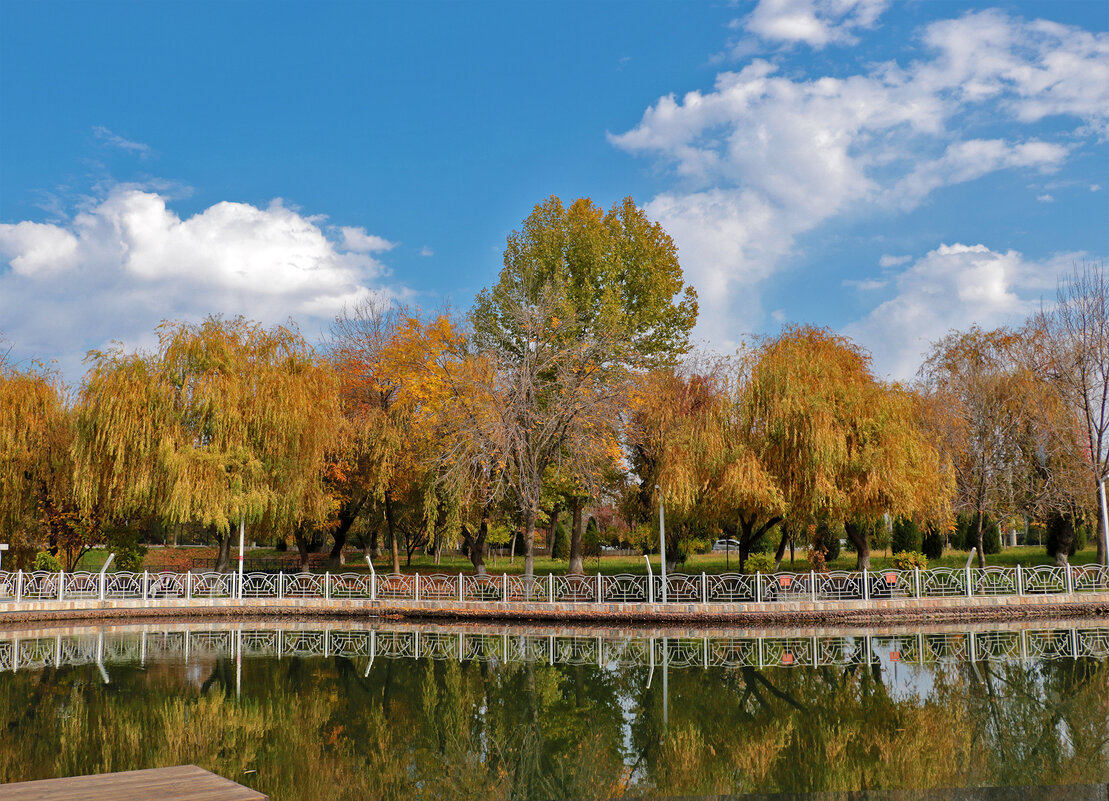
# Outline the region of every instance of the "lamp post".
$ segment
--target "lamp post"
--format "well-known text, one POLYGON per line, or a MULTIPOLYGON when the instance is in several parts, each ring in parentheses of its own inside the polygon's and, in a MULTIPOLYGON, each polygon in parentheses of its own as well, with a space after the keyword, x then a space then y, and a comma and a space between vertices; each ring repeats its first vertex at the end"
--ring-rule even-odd
POLYGON ((5 543, 0 543, 0 567, 2 567, 2 559, 3 553, 9 549, 9 545, 5 543))
POLYGON ((660 537, 661 569, 661 599, 663 603, 667 602, 666 550, 665 541, 665 530, 664 509, 661 491, 656 483, 656 488, 659 498, 659 515, 660 537))
POLYGON ((240 538, 239 547, 238 570, 239 601, 243 599, 244 554, 245 542, 245 522, 243 516, 240 519, 240 538))

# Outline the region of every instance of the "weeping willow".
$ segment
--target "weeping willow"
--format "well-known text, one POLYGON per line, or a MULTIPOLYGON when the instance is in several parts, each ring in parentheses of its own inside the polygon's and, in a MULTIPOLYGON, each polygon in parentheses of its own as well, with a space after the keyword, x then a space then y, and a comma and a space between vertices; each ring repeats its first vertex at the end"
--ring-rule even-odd
POLYGON ((323 522, 332 508, 322 480, 325 456, 339 428, 338 394, 333 372, 321 362, 296 328, 278 326, 268 329, 240 318, 227 320, 211 316, 200 324, 166 323, 159 328, 159 344, 153 353, 126 353, 119 349, 90 354, 92 365, 80 396, 75 462, 75 493, 82 506, 117 516, 151 514, 170 524, 196 523, 214 528, 222 537, 240 519, 272 529, 323 522))

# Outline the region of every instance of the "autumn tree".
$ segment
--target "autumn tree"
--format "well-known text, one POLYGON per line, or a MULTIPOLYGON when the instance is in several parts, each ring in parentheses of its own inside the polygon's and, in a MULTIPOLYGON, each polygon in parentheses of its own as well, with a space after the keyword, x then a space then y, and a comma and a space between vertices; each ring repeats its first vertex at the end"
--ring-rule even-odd
POLYGON ((268 532, 322 523, 330 514, 330 501, 323 484, 324 459, 338 425, 338 398, 333 371, 320 362, 297 330, 279 325, 269 330, 240 318, 229 320, 211 317, 199 324, 169 323, 161 325, 157 351, 128 353, 120 349, 91 353, 92 366, 82 387, 75 455, 75 491, 82 508, 100 510, 114 517, 155 515, 168 524, 195 523, 212 528, 220 543, 219 569, 228 568, 231 525, 245 520, 268 532))
POLYGON ((868 354, 846 338, 824 329, 805 326, 788 328, 779 336, 761 343, 741 396, 742 423, 755 463, 764 474, 772 477, 781 496, 785 519, 797 530, 830 518, 844 520, 846 532, 858 551, 858 569, 869 567, 868 527, 860 523, 886 515, 939 514, 948 495, 950 479, 941 457, 920 426, 913 397, 900 386, 883 383, 874 376, 868 354))
MULTIPOLYGON (((21 564, 34 548, 49 544, 56 550, 63 545, 72 545, 79 555, 91 543, 86 523, 74 508, 70 483, 72 469, 69 452, 73 434, 73 418, 67 407, 64 390, 57 376, 42 368, 21 369, 0 355, 0 536, 12 546, 16 560, 21 564)), ((71 570, 76 559, 64 563, 71 570)))
POLYGON ((618 422, 632 372, 671 361, 687 349, 688 334, 696 319, 696 293, 684 284, 673 241, 628 198, 606 213, 585 198, 566 207, 554 196, 536 207, 520 229, 509 236, 498 284, 478 295, 471 313, 473 332, 473 364, 463 374, 472 380, 458 396, 472 422, 468 442, 456 442, 456 452, 474 454, 483 449, 492 454, 524 524, 526 575, 533 575, 535 530, 544 473, 555 462, 571 465, 571 470, 590 470, 589 464, 576 464, 582 449, 570 447, 574 442, 601 441, 618 422))
POLYGON ((1098 562, 1109 565, 1109 511, 1107 507, 1105 483, 1109 476, 1109 278, 1104 265, 1087 262, 1076 268, 1059 287, 1056 305, 1039 311, 1030 323, 1039 344, 1035 368, 1070 410, 1080 432, 1083 460, 1096 495, 1100 531, 1097 538, 1098 562))
POLYGON ((975 537, 979 566, 985 567, 983 521, 987 512, 999 518, 1022 509, 1028 480, 1027 435, 1036 414, 1036 376, 1014 356, 1022 346, 1020 334, 1003 329, 985 331, 976 326, 965 332, 954 332, 935 343, 920 371, 922 390, 930 399, 932 432, 953 467, 956 490, 956 509, 977 514, 975 537))

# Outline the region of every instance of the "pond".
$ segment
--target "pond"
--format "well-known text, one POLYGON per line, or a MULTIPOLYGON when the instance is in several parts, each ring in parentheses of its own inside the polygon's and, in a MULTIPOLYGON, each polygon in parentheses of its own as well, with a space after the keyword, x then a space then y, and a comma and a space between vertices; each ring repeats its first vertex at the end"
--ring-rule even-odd
POLYGON ((269 794, 274 801, 313 799, 541 799, 669 797, 980 787, 1058 787, 1057 798, 1102 797, 1109 774, 1109 620, 871 631, 605 630, 372 623, 178 622, 0 632, 0 782, 192 763, 269 794))

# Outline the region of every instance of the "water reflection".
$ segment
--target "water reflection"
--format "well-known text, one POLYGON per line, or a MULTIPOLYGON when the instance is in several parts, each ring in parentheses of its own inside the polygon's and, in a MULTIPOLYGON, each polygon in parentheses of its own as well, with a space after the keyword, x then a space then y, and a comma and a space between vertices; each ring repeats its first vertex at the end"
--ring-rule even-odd
POLYGON ((914 630, 795 632, 555 629, 417 625, 201 623, 0 632, 0 781, 194 763, 282 799, 409 798, 547 799, 793 793, 1034 785, 1091 785, 1109 780, 1109 626, 1095 622, 914 630))

